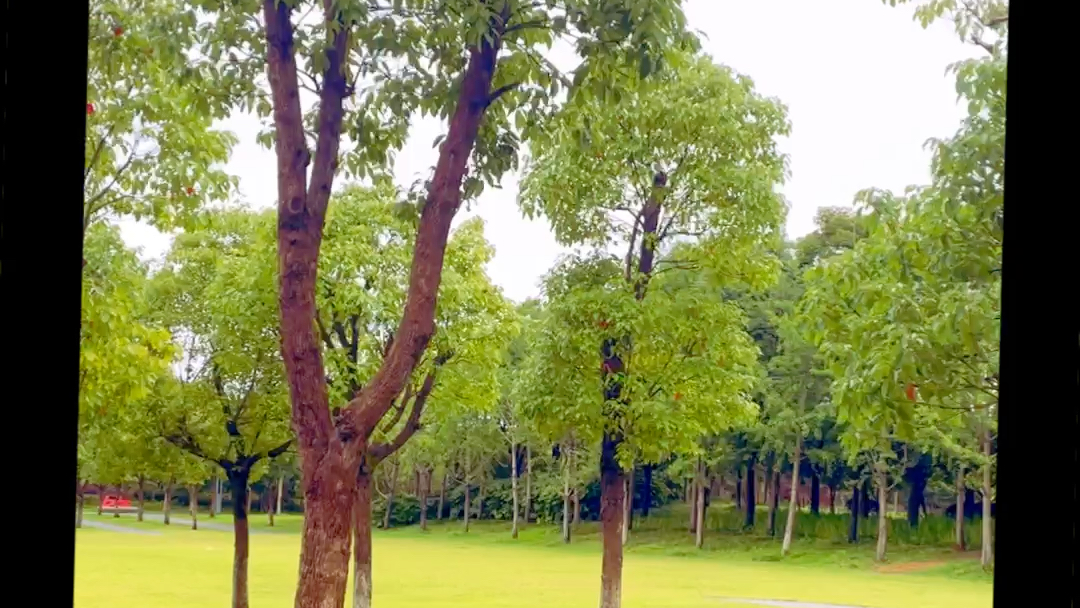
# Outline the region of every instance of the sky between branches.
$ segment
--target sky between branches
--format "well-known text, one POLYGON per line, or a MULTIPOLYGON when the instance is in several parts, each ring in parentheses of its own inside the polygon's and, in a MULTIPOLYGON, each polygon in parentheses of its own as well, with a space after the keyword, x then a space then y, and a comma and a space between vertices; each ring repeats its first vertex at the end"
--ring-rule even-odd
MULTIPOLYGON (((922 147, 927 138, 950 135, 958 127, 964 111, 957 104, 952 79, 945 73, 946 65, 975 55, 976 50, 959 42, 949 22, 941 21, 925 31, 913 20, 910 7, 892 8, 873 0, 684 0, 689 27, 703 32, 703 48, 713 59, 751 77, 760 93, 778 98, 788 106, 793 134, 781 141, 781 150, 789 156, 791 177, 781 190, 791 205, 785 232, 794 239, 811 231, 817 207, 850 205, 856 191, 872 186, 901 192, 905 186, 929 182, 930 153, 922 147)), ((486 221, 486 236, 497 252, 487 271, 508 297, 516 301, 539 295, 539 280, 565 249, 557 245, 545 221, 523 220, 516 204, 518 174, 505 176, 500 190, 488 189, 471 208, 458 214, 457 223, 478 214, 486 221)), ((221 125, 241 138, 226 169, 240 178, 240 196, 252 208, 272 207, 277 199, 274 154, 254 141, 261 127, 258 117, 237 114, 221 125)), ((447 127, 436 119, 414 121, 407 146, 396 156, 395 179, 404 188, 429 175, 437 156, 431 144, 447 127)), ((127 244, 141 248, 144 259, 162 256, 170 244, 170 237, 142 224, 126 221, 120 225, 127 244)), ((556 47, 550 57, 557 65, 573 67, 570 49, 556 47)))

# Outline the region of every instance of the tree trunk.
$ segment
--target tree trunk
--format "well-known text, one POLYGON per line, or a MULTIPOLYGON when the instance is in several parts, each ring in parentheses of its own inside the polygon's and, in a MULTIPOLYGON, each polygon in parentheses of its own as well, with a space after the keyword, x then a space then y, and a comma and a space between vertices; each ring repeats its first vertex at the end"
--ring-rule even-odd
POLYGON ((769 535, 774 538, 776 534, 776 522, 779 502, 780 484, 781 478, 780 467, 778 464, 775 470, 770 474, 771 478, 771 494, 769 504, 769 535))
POLYGON ((479 481, 478 488, 477 513, 477 520, 483 519, 483 510, 485 497, 486 483, 486 476, 482 474, 479 481))
POLYGON ((698 501, 699 484, 697 478, 699 473, 695 470, 695 477, 689 481, 687 492, 687 502, 689 506, 689 531, 692 535, 696 533, 697 525, 698 501))
MULTIPOLYGON (((794 452, 792 460, 793 465, 792 470, 792 477, 790 497, 786 523, 782 544, 782 556, 786 556, 789 554, 793 538, 793 534, 796 521, 797 507, 797 502, 799 483, 799 465, 801 461, 802 451, 802 436, 798 435, 796 440, 794 452)), ((805 399, 805 389, 803 394, 805 399)))
POLYGON ((640 508, 642 517, 647 519, 653 497, 652 477, 653 471, 653 464, 646 464, 643 468, 643 481, 642 494, 640 508))
POLYGON ((250 490, 246 493, 247 495, 246 511, 249 513, 252 513, 253 493, 250 490))
POLYGON ((860 503, 861 485, 857 483, 856 487, 853 489, 851 501, 849 534, 848 539, 849 543, 854 543, 858 542, 858 523, 859 517, 862 507, 860 503))
POLYGON ((219 485, 219 481, 216 475, 211 478, 211 495, 209 507, 209 517, 214 518, 218 507, 219 499, 219 493, 220 489, 219 485))
POLYGON ((463 511, 464 525, 464 530, 468 533, 470 520, 470 481, 470 477, 468 471, 468 459, 466 459, 466 469, 464 489, 464 507, 463 511))
POLYGON ((773 478, 773 472, 775 464, 775 458, 773 454, 769 454, 767 458, 767 462, 765 467, 764 476, 762 480, 762 496, 763 500, 766 505, 772 505, 771 501, 773 478))
MULTIPOLYGON (((810 511, 813 516, 820 516, 820 478, 816 470, 813 469, 811 479, 810 504, 810 511)), ((883 502, 882 508, 884 508, 884 504, 883 502)))
POLYGON ((756 477, 756 468, 757 454, 751 454, 749 462, 747 466, 746 483, 746 501, 744 528, 750 530, 754 529, 756 510, 756 492, 757 488, 756 477))
POLYGON ((81 528, 83 519, 84 507, 85 501, 84 484, 82 480, 77 480, 77 501, 76 524, 76 528, 81 528))
POLYGON ((570 523, 571 519, 570 470, 569 460, 563 457, 562 461, 564 477, 563 492, 562 533, 563 542, 567 544, 571 541, 570 523))
POLYGON ((163 505, 163 520, 165 525, 170 525, 172 495, 175 479, 171 478, 170 479, 165 489, 163 505))
POLYGON ((249 604, 248 593, 248 574, 249 540, 248 513, 246 507, 248 503, 248 480, 249 470, 241 467, 234 467, 229 475, 229 480, 232 496, 234 523, 234 550, 232 608, 247 608, 249 604))
POLYGON ((389 528, 391 524, 392 509, 398 483, 399 471, 399 463, 396 459, 392 467, 390 487, 383 519, 382 526, 384 530, 389 528))
POLYGON ((365 462, 360 468, 357 477, 357 493, 352 516, 354 536, 353 565, 353 608, 370 608, 372 595, 372 543, 371 539, 372 517, 372 473, 365 462))
POLYGON ((887 504, 887 479, 884 469, 879 467, 875 474, 876 479, 878 503, 878 523, 877 538, 875 554, 875 560, 879 562, 883 562, 886 556, 888 523, 885 505, 887 504))
POLYGON ((964 528, 966 493, 964 474, 964 465, 959 465, 955 480, 956 490, 956 495, 955 550, 962 551, 966 550, 966 541, 964 532, 964 528))
POLYGON ((145 495, 145 479, 141 474, 138 478, 137 495, 137 500, 138 504, 137 509, 137 521, 141 523, 144 519, 145 495))
POLYGON ((189 500, 189 510, 192 523, 192 530, 197 530, 198 522, 197 524, 198 504, 198 487, 193 484, 187 487, 187 491, 189 500))
POLYGON ((430 489, 431 470, 425 469, 420 472, 420 478, 418 481, 418 488, 420 508, 420 530, 427 531, 427 522, 428 500, 430 489))
POLYGON ((438 503, 437 520, 442 520, 444 512, 445 502, 447 491, 447 487, 449 471, 445 470, 441 480, 441 488, 438 503))
POLYGON ((705 494, 706 490, 705 477, 706 479, 705 465, 699 457, 697 465, 698 472, 697 489, 695 500, 695 507, 694 511, 695 517, 694 529, 695 533, 695 546, 700 550, 703 546, 705 523, 705 494))
POLYGON ((987 460, 983 468, 982 501, 982 527, 981 550, 981 565, 985 568, 990 568, 993 562, 992 537, 992 473, 990 460, 992 445, 992 438, 989 430, 986 430, 983 440, 983 453, 987 460))
POLYGON ((511 535, 514 539, 518 538, 518 517, 519 513, 518 494, 518 486, 517 445, 511 442, 511 461, 512 503, 512 526, 511 535))
POLYGON ((835 514, 836 510, 835 509, 837 489, 837 485, 834 483, 830 483, 828 486, 830 492, 829 497, 829 506, 830 514, 835 514))
POLYGON ((99 486, 98 494, 98 498, 97 515, 99 516, 103 515, 103 505, 105 494, 105 486, 99 486))
POLYGON ((621 540, 623 547, 627 544, 629 536, 630 526, 630 519, 632 519, 632 502, 631 491, 632 483, 629 476, 624 476, 624 501, 625 509, 624 513, 621 540))
POLYGON ((600 512, 602 545, 602 572, 600 608, 621 608, 621 581, 623 554, 622 549, 623 519, 625 515, 625 476, 616 459, 616 449, 622 438, 604 432, 601 448, 600 468, 601 486, 600 512))
POLYGON ((736 510, 742 510, 742 486, 743 480, 742 469, 742 465, 738 464, 736 467, 735 501, 736 510))
POLYGON ((277 515, 281 515, 282 511, 283 500, 285 481, 283 474, 282 476, 279 476, 277 491, 276 504, 276 508, 275 510, 277 515))
POLYGON ((531 516, 532 508, 532 495, 531 491, 532 487, 532 468, 531 449, 527 444, 526 449, 526 482, 524 508, 524 522, 526 525, 532 521, 531 516))
POLYGON ((580 488, 572 488, 573 506, 573 515, 572 524, 577 527, 581 522, 581 511, 580 488))

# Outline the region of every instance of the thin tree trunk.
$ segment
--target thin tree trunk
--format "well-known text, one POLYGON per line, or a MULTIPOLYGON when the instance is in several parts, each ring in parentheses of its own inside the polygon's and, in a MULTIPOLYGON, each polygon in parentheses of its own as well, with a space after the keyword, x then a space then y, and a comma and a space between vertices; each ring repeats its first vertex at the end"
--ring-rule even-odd
POLYGON ((983 440, 983 453, 987 460, 983 468, 982 509, 981 565, 985 568, 990 568, 993 562, 992 535, 992 503, 991 499, 992 487, 992 474, 990 461, 992 446, 992 437, 990 431, 986 429, 983 440))
POLYGON ((518 484, 517 447, 516 443, 511 443, 511 454, 510 458, 511 462, 512 502, 512 527, 511 534, 512 538, 516 539, 519 533, 518 526, 519 504, 518 503, 518 484))
POLYGON ((372 475, 366 462, 359 469, 357 477, 357 493, 352 516, 354 536, 353 565, 353 608, 370 608, 372 595, 372 544, 371 540, 372 514, 372 475))
POLYGON ((643 468, 643 479, 642 494, 640 508, 642 517, 647 519, 653 498, 653 477, 653 464, 646 464, 643 468))
MULTIPOLYGON (((632 530, 633 524, 634 502, 635 494, 636 470, 636 466, 632 467, 627 476, 627 487, 626 494, 627 512, 626 519, 627 539, 628 537, 628 532, 632 530)), ((624 545, 626 541, 624 538, 624 545)))
POLYGON ((796 440, 794 453, 792 461, 793 465, 791 489, 788 511, 782 546, 782 556, 786 556, 789 554, 793 538, 793 534, 796 521, 797 507, 797 502, 799 483, 799 463, 801 462, 802 444, 802 436, 798 435, 796 440))
POLYGON ((572 489, 573 503, 573 517, 572 524, 577 527, 581 522, 581 511, 580 488, 576 487, 572 489))
POLYGON ((469 493, 470 487, 469 460, 466 455, 465 466, 464 502, 464 511, 463 515, 464 519, 464 530, 468 533, 470 520, 470 495, 469 493))
MULTIPOLYGON (((820 479, 816 470, 812 470, 811 480, 810 501, 810 511, 813 516, 820 516, 820 479)), ((882 503, 882 509, 884 509, 884 503, 882 503)))
POLYGON ((859 523, 858 522, 860 514, 862 510, 861 499, 861 484, 857 483, 852 493, 850 514, 849 543, 854 543, 858 542, 859 523))
POLYGON ((764 503, 771 506, 772 482, 773 477, 772 474, 774 467, 774 456, 770 454, 767 459, 767 463, 765 467, 765 472, 764 477, 762 480, 762 495, 764 503))
POLYGON ((442 520, 444 512, 445 502, 447 491, 447 487, 449 471, 445 469, 441 481, 441 488, 438 503, 437 520, 442 520))
POLYGON ((962 551, 966 550, 966 543, 964 527, 966 490, 964 475, 965 466, 959 465, 955 481, 956 489, 956 503, 955 544, 956 551, 962 551))
POLYGON ((744 524, 745 529, 752 530, 755 524, 756 506, 756 493, 757 487, 755 475, 756 475, 756 468, 757 454, 751 454, 749 462, 747 466, 746 483, 746 504, 744 524))
POLYGON ((219 484, 219 480, 215 474, 211 479, 211 495, 209 509, 209 517, 214 519, 218 505, 218 497, 220 489, 219 484))
POLYGON ((687 502, 690 507, 689 512, 689 532, 694 535, 697 529, 698 503, 698 494, 700 484, 698 480, 699 474, 695 469, 695 477, 690 480, 688 484, 687 495, 687 502))
POLYGON ((477 520, 483 519, 483 510, 485 497, 486 483, 486 475, 482 473, 478 485, 477 516, 477 520))
POLYGON ((247 608, 249 604, 248 591, 249 528, 248 523, 248 513, 246 507, 248 503, 248 479, 249 471, 239 467, 235 467, 229 476, 229 480, 232 493, 234 524, 234 550, 232 608, 247 608))
POLYGON ((382 526, 384 530, 389 528, 391 524, 392 509, 398 483, 399 471, 399 463, 396 459, 392 467, 390 487, 383 519, 382 526))
POLYGON ((630 488, 632 487, 630 478, 627 476, 624 481, 625 509, 621 537, 621 543, 625 546, 628 541, 630 526, 629 520, 632 518, 632 501, 630 488))
POLYGON ((85 501, 84 482, 81 480, 77 480, 77 501, 76 524, 76 528, 81 528, 82 526, 85 501))
POLYGON ((138 504, 137 513, 137 521, 141 523, 144 519, 145 495, 144 484, 145 486, 145 479, 141 474, 138 478, 137 497, 138 504))
POLYGON ((703 546, 705 523, 705 494, 706 490, 705 477, 705 465, 699 457, 697 464, 698 474, 697 490, 695 499, 696 507, 694 510, 695 514, 695 546, 700 550, 703 546))
POLYGON ((99 486, 98 493, 98 498, 97 515, 99 516, 103 515, 103 504, 105 496, 105 486, 99 486))
POLYGON ((743 480, 742 469, 742 465, 738 464, 736 468, 735 502, 736 510, 742 510, 742 486, 743 480))
POLYGON ((524 508, 524 523, 526 525, 532 521, 531 517, 532 509, 532 495, 531 491, 532 487, 532 469, 531 448, 526 444, 526 482, 524 508))
POLYGON ((284 475, 280 475, 277 486, 276 509, 276 514, 279 515, 282 513, 282 509, 284 489, 285 482, 284 475))
POLYGON ((623 519, 625 515, 625 475, 616 460, 616 450, 620 439, 605 432, 601 447, 601 492, 600 509, 602 548, 602 572, 600 608, 621 608, 621 581, 623 554, 622 549, 623 519))
POLYGON ((780 484, 781 478, 780 467, 778 464, 775 470, 770 474, 772 487, 769 504, 769 535, 774 538, 776 534, 776 522, 779 502, 780 484))
POLYGON ((165 489, 163 505, 163 520, 165 525, 170 525, 172 495, 175 479, 171 478, 170 479, 165 489))
POLYGON ((835 514, 836 512, 835 508, 836 500, 837 488, 836 484, 829 483, 828 487, 830 492, 829 497, 829 504, 830 514, 835 514))
POLYGON ((875 475, 876 479, 878 502, 879 506, 878 511, 878 521, 877 540, 875 554, 875 560, 879 562, 884 562, 886 555, 888 527, 888 523, 885 505, 887 504, 887 480, 884 469, 880 465, 875 475))
POLYGON ((570 515, 571 506, 570 483, 570 467, 568 458, 563 458, 562 465, 564 475, 563 484, 562 536, 563 542, 567 544, 571 542, 570 529, 571 513, 570 515))
POLYGON ((420 529, 426 532, 427 528, 428 495, 429 497, 431 472, 428 468, 419 472, 420 478, 418 481, 418 486, 420 513, 420 529))
POLYGON ((198 510, 198 486, 193 484, 187 486, 187 490, 189 502, 189 511, 192 523, 192 530, 198 530, 198 524, 197 520, 198 510))
POLYGON ((899 489, 892 491, 893 499, 893 514, 899 514, 899 499, 900 493, 899 489))

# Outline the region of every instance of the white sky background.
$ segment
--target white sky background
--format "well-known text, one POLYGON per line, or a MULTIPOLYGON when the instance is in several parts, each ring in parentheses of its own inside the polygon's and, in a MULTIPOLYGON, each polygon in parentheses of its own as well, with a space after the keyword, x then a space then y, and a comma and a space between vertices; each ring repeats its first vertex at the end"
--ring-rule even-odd
MULTIPOLYGON (((942 21, 924 31, 912 18, 912 6, 889 7, 876 0, 684 0, 689 26, 704 33, 703 48, 714 60, 752 78, 761 94, 777 97, 788 106, 793 133, 780 142, 782 151, 789 155, 791 177, 781 190, 791 204, 786 231, 792 239, 812 231, 817 207, 850 205, 857 190, 872 187, 901 191, 905 186, 929 182, 930 153, 922 147, 927 138, 951 135, 959 126, 964 110, 957 105, 953 81, 944 71, 949 64, 975 55, 977 50, 958 41, 950 23, 942 21)), ((461 210, 457 222, 478 214, 486 221, 485 234, 497 252, 488 267, 489 276, 515 302, 539 295, 539 280, 564 249, 557 245, 545 221, 525 221, 516 204, 518 175, 507 175, 500 190, 487 190, 469 211, 461 210)), ((274 153, 254 142, 261 125, 256 116, 234 116, 221 125, 240 137, 226 170, 240 178, 241 198, 254 208, 273 207, 277 196, 274 153)), ((441 121, 430 119, 413 123, 409 141, 397 157, 395 179, 402 188, 427 177, 437 158, 431 142, 447 128, 441 121)), ((130 246, 140 247, 144 258, 158 257, 168 249, 170 238, 143 224, 121 222, 124 237, 130 246)))

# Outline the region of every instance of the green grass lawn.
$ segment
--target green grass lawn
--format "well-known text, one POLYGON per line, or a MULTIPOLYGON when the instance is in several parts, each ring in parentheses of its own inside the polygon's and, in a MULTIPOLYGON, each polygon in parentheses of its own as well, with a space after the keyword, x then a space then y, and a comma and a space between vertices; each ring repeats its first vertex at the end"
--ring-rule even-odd
MULTIPOLYGON (((939 562, 902 573, 883 572, 873 566, 870 541, 853 548, 809 542, 797 543, 793 556, 779 563, 776 540, 746 535, 711 535, 706 551, 695 550, 687 534, 668 528, 659 517, 657 523, 636 526, 624 563, 624 605, 628 608, 724 607, 749 608, 719 598, 758 598, 844 604, 881 608, 981 608, 991 606, 991 578, 968 559, 955 557, 943 549, 895 548, 892 563, 939 562)), ((516 541, 510 539, 506 522, 482 521, 465 534, 459 523, 433 524, 428 532, 410 528, 374 532, 374 601, 379 608, 454 606, 545 608, 596 605, 599 586, 600 552, 594 525, 582 525, 570 546, 562 545, 555 528, 531 524, 516 541)), ((86 519, 159 532, 155 537, 86 528, 77 531, 75 608, 110 608, 128 603, 166 608, 225 604, 230 596, 232 534, 214 530, 193 531, 183 525, 164 526, 158 519, 135 523, 133 515, 100 517, 88 511, 86 519)), ((298 566, 300 517, 280 516, 273 531, 267 527, 265 515, 253 514, 252 529, 268 532, 251 534, 250 593, 252 605, 261 608, 291 607, 298 566)), ((199 521, 230 524, 227 515, 199 521)))

